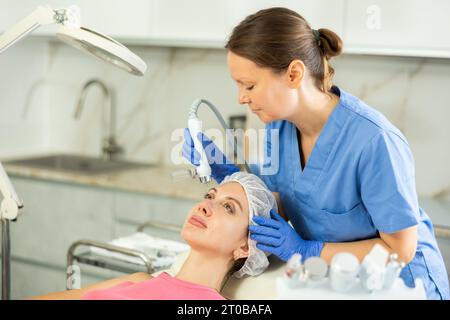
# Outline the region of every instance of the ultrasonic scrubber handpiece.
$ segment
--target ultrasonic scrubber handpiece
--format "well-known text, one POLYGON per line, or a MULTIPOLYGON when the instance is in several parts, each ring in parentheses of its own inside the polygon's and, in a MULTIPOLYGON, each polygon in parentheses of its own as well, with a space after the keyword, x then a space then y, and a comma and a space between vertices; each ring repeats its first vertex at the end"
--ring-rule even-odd
POLYGON ((202 123, 197 116, 197 111, 199 106, 202 102, 202 100, 197 98, 191 106, 188 119, 188 128, 191 136, 194 142, 194 146, 196 151, 200 154, 199 164, 196 168, 197 175, 201 183, 209 183, 211 180, 211 168, 208 162, 208 158, 207 157, 201 141, 198 140, 198 133, 202 131, 202 123))

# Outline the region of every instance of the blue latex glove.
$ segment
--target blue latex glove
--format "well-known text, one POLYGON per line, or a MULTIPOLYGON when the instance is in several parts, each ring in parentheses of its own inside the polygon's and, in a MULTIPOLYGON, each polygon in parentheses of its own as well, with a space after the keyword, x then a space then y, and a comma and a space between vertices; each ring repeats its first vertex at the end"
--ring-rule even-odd
POLYGON ((270 213, 272 218, 268 218, 256 216, 253 217, 253 221, 259 225, 249 225, 250 237, 257 242, 257 248, 275 255, 284 261, 287 261, 295 253, 300 253, 303 261, 312 256, 320 256, 320 254, 324 244, 322 241, 315 241, 303 240, 295 230, 277 213, 272 209, 270 213))
MULTIPOLYGON (((211 176, 217 183, 221 183, 226 176, 241 170, 235 165, 230 163, 230 162, 218 147, 206 136, 201 132, 198 133, 198 138, 202 143, 204 149, 208 158, 208 162, 211 167, 211 176), (209 156, 211 155, 212 159, 209 156)), ((185 143, 183 144, 183 148, 182 153, 184 157, 194 165, 198 166, 199 164, 200 154, 195 150, 194 143, 187 127, 186 129, 185 127, 184 132, 185 143)))

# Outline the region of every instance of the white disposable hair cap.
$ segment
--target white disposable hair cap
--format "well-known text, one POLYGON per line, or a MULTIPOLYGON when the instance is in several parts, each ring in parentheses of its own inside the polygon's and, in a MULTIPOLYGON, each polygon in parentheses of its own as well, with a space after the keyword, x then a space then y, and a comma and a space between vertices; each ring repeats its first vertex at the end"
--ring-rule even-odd
MULTIPOLYGON (((237 172, 225 177, 221 184, 232 182, 238 182, 243 188, 247 197, 249 209, 249 224, 255 225, 252 219, 254 215, 263 217, 270 218, 270 210, 273 209, 277 212, 277 203, 273 193, 269 190, 264 182, 256 175, 244 172, 237 172)), ((269 263, 266 253, 256 247, 256 241, 249 237, 248 241, 249 249, 249 254, 242 268, 234 273, 233 276, 240 278, 247 275, 252 276, 256 276, 260 274, 268 267, 269 263)))

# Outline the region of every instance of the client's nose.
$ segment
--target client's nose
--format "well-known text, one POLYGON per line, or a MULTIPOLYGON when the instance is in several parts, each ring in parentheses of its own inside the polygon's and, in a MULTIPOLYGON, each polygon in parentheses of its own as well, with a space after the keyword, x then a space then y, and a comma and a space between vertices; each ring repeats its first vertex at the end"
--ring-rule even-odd
POLYGON ((211 216, 212 214, 212 205, 210 201, 211 200, 206 200, 202 202, 200 206, 200 209, 203 214, 203 215, 207 216, 211 216))

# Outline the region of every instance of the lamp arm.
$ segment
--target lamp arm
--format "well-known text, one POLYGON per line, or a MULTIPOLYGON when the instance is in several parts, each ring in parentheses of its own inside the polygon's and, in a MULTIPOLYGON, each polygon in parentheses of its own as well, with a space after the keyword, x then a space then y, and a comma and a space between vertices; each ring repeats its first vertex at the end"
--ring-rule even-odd
POLYGON ((0 36, 0 53, 6 50, 15 43, 20 40, 28 34, 32 32, 39 27, 43 25, 47 25, 56 23, 60 22, 55 19, 55 11, 51 8, 47 6, 39 6, 29 15, 18 22, 12 27, 1 35, 0 36))
POLYGON ((0 203, 0 218, 3 219, 13 220, 16 219, 19 209, 23 207, 23 203, 18 197, 16 192, 8 176, 3 167, 0 161, 0 190, 3 197, 0 203))

